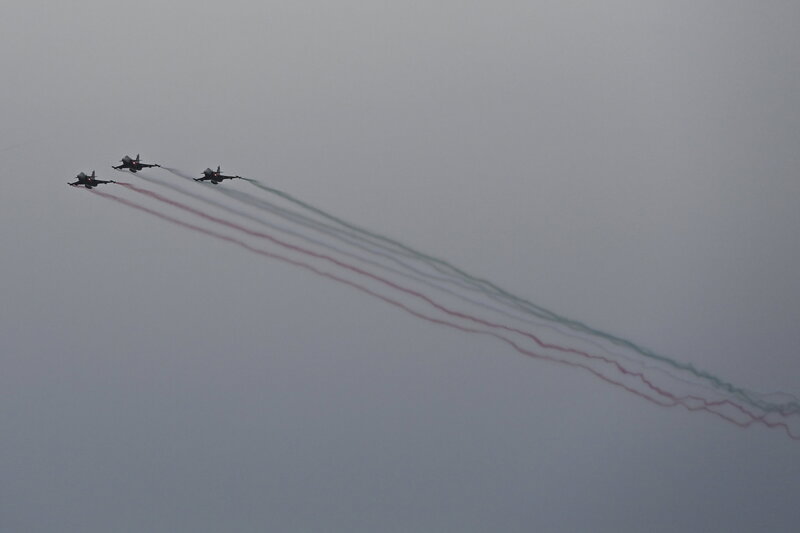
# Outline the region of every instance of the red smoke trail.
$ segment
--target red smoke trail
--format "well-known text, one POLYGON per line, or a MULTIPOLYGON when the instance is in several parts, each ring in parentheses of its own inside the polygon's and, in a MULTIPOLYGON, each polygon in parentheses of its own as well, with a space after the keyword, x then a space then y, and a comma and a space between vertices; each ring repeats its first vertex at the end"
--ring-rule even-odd
MULTIPOLYGON (((618 372, 638 379, 650 389, 671 400, 676 401, 677 397, 656 385, 641 373, 629 370, 616 361, 603 356, 544 342, 537 336, 522 330, 491 322, 444 307, 422 293, 406 288, 362 269, 340 261, 330 256, 312 251, 281 240, 268 234, 250 229, 235 223, 213 216, 149 190, 125 183, 125 187, 208 220, 245 233, 249 235, 265 239, 285 248, 329 262, 427 302, 431 306, 449 315, 491 328, 517 333, 530 339, 543 348, 577 355, 590 359, 601 361, 616 368, 618 372)), ((690 395, 680 398, 684 400, 695 400, 707 406, 719 406, 728 405, 739 411, 747 417, 755 420, 761 418, 737 403, 727 400, 712 402, 697 396, 690 395)))
POLYGON ((255 237, 266 239, 280 246, 318 259, 322 259, 400 291, 420 299, 446 314, 473 322, 488 327, 500 329, 525 336, 537 343, 540 347, 600 360, 606 363, 616 366, 618 370, 624 374, 638 377, 641 374, 634 374, 620 366, 617 362, 603 356, 593 355, 577 350, 546 343, 533 334, 514 328, 480 319, 445 307, 419 292, 404 287, 360 268, 341 261, 333 257, 323 254, 292 244, 260 231, 255 231, 235 223, 208 214, 192 207, 159 194, 127 183, 120 183, 125 187, 208 220, 245 233, 255 237))
POLYGON ((636 390, 611 380, 593 369, 576 363, 560 360, 524 349, 512 340, 495 333, 466 327, 440 319, 428 316, 413 309, 402 303, 380 294, 370 289, 351 281, 321 270, 309 264, 253 247, 242 241, 169 216, 112 194, 92 190, 93 193, 155 216, 161 219, 184 228, 240 246, 251 252, 287 263, 310 271, 318 275, 347 285, 401 309, 419 318, 433 323, 450 327, 465 332, 489 335, 505 342, 524 355, 567 365, 573 367, 585 369, 611 384, 617 385, 658 405, 665 407, 670 407, 680 403, 674 397, 670 403, 662 403, 636 390))
MULTIPOLYGON (((473 304, 489 309, 509 318, 530 321, 530 317, 522 318, 487 304, 473 300, 435 283, 435 281, 442 281, 446 283, 454 283, 468 290, 475 290, 474 286, 464 285, 454 278, 439 278, 418 270, 390 255, 394 250, 374 242, 359 235, 347 233, 341 234, 332 227, 318 221, 310 219, 303 215, 282 209, 263 200, 237 190, 220 188, 215 190, 246 204, 262 209, 302 226, 330 236, 344 243, 395 262, 405 269, 432 281, 421 280, 407 273, 400 272, 390 267, 350 253, 287 229, 278 227, 256 218, 165 182, 152 179, 140 174, 140 179, 171 189, 189 197, 197 199, 285 233, 295 236, 353 259, 357 259, 375 267, 395 273, 407 278, 415 280, 473 304), (358 240, 369 245, 359 244, 358 240)), ((589 343, 605 351, 604 347, 589 338, 565 331, 552 324, 540 324, 570 338, 577 338, 589 343)), ((654 367, 655 371, 663 373, 673 380, 687 385, 707 388, 708 385, 691 382, 660 367, 654 367)), ((191 177, 174 169, 162 167, 181 177, 192 181, 191 177)), ((781 409, 780 414, 787 416, 800 413, 781 409)), ((634 363, 640 362, 619 353, 612 354, 627 359, 634 363)), ((698 398, 689 395, 683 399, 698 398)), ((493 300, 495 295, 488 294, 493 300)))
MULTIPOLYGON (((755 422, 759 422, 770 428, 782 428, 791 439, 800 440, 800 436, 795 436, 787 424, 782 422, 771 422, 739 408, 753 420, 741 422, 710 408, 731 402, 727 400, 713 402, 709 402, 701 398, 692 396, 680 398, 650 385, 655 390, 669 399, 667 403, 660 401, 622 383, 609 378, 593 368, 577 363, 557 359, 525 349, 514 341, 497 333, 465 327, 458 324, 435 318, 414 310, 403 303, 382 295, 354 282, 320 270, 309 264, 253 247, 242 241, 177 219, 109 193, 91 190, 92 193, 128 206, 184 228, 221 240, 235 244, 251 252, 296 266, 312 272, 316 274, 349 286, 359 291, 379 299, 412 315, 432 323, 449 327, 463 332, 487 335, 491 336, 509 345, 519 353, 537 359, 552 361, 571 367, 584 369, 607 383, 621 388, 654 404, 664 407, 680 405, 690 411, 704 410, 742 428, 747 428, 755 422), (687 398, 695 399, 704 403, 699 406, 691 406, 684 403, 687 398)), ((178 203, 165 199, 166 202, 181 207, 178 203)), ((139 189, 131 185, 123 184, 133 189, 139 189)), ((628 375, 637 375, 625 370, 628 375)), ((151 191, 140 190, 145 194, 151 191)), ((588 354, 587 357, 599 357, 588 354)), ((205 216, 212 219, 216 217, 205 216)), ((237 226, 229 223, 233 227, 237 226)))

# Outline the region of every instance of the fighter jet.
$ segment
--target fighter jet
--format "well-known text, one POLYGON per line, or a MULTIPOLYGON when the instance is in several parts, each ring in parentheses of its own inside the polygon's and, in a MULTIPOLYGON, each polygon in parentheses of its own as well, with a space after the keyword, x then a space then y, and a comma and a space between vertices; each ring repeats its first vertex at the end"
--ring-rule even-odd
POLYGON ((115 181, 97 180, 95 172, 93 169, 91 176, 87 175, 83 172, 79 173, 76 177, 77 181, 68 184, 72 186, 78 186, 83 185, 85 188, 90 189, 100 184, 115 183, 115 181))
POLYGON ((214 184, 217 184, 226 179, 234 179, 241 178, 241 176, 232 176, 222 175, 220 171, 220 166, 218 166, 216 171, 208 168, 203 171, 203 177, 193 179, 196 181, 209 181, 214 184))
POLYGON ((111 167, 115 169, 119 170, 127 168, 130 172, 134 173, 144 168, 157 167, 161 166, 158 164, 148 164, 140 162, 140 156, 138 153, 135 159, 134 159, 127 155, 124 156, 121 160, 121 165, 111 167))

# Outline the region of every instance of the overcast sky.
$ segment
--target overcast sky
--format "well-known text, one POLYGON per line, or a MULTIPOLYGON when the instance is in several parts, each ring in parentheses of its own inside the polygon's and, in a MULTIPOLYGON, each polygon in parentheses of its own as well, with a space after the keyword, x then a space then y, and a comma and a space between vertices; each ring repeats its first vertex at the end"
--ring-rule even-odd
MULTIPOLYGON (((708 414, 658 407, 581 371, 520 356, 502 342, 432 325, 351 288, 67 186, 80 170, 156 189, 110 169, 126 153, 197 175, 208 166, 259 180, 376 232, 391 236, 559 313, 628 339, 752 390, 800 393, 800 239, 800 4, 789 1, 336 1, 119 2, 5 0, 0 8, 0 166, 4 177, 0 211, 0 530, 34 532, 398 531, 749 531, 794 532, 800 523, 800 443, 762 426, 744 430, 708 414)), ((146 174, 190 189, 194 185, 159 169, 146 174)), ((247 182, 230 185, 256 195, 247 182)), ((122 186, 97 189, 122 195, 122 186)))

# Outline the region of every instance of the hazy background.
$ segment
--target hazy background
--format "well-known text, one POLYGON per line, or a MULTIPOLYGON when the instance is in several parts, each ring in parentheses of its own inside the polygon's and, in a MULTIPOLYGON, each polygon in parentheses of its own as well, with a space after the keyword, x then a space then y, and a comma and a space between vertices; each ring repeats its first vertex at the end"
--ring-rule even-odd
POLYGON ((0 531, 527 531, 796 531, 800 522, 800 446, 778 430, 740 429, 709 415, 656 407, 580 372, 523 358, 498 342, 438 328, 339 285, 164 223, 65 185, 81 170, 114 180, 110 167, 126 153, 199 174, 207 165, 262 180, 338 215, 437 255, 551 309, 713 372, 749 389, 800 391, 800 276, 796 273, 800 256, 800 4, 789 1, 437 1, 45 2, 6 0, 0 8, 0 169, 0 531))

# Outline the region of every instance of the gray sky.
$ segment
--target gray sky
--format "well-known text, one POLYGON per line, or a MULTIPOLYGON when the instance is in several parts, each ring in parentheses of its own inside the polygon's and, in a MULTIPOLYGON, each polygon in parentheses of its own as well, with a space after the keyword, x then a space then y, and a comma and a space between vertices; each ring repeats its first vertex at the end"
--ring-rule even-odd
MULTIPOLYGON (((7 0, 0 9, 0 157, 5 178, 0 209, 0 531, 631 531, 796 531, 800 518, 800 445, 778 430, 738 428, 708 414, 660 408, 574 369, 524 358, 496 340, 436 327, 342 285, 169 224, 64 184, 79 172, 96 169, 102 179, 122 179, 108 167, 126 153, 198 174, 208 166, 255 178, 368 228, 435 255, 546 307, 758 391, 800 392, 799 307, 800 153, 800 6, 794 2, 685 1, 369 2, 39 2, 7 0)), ((162 170, 147 175, 191 187, 162 170)), ((129 183, 158 190, 134 176, 129 183)), ((231 186, 256 194, 245 182, 231 186)))

